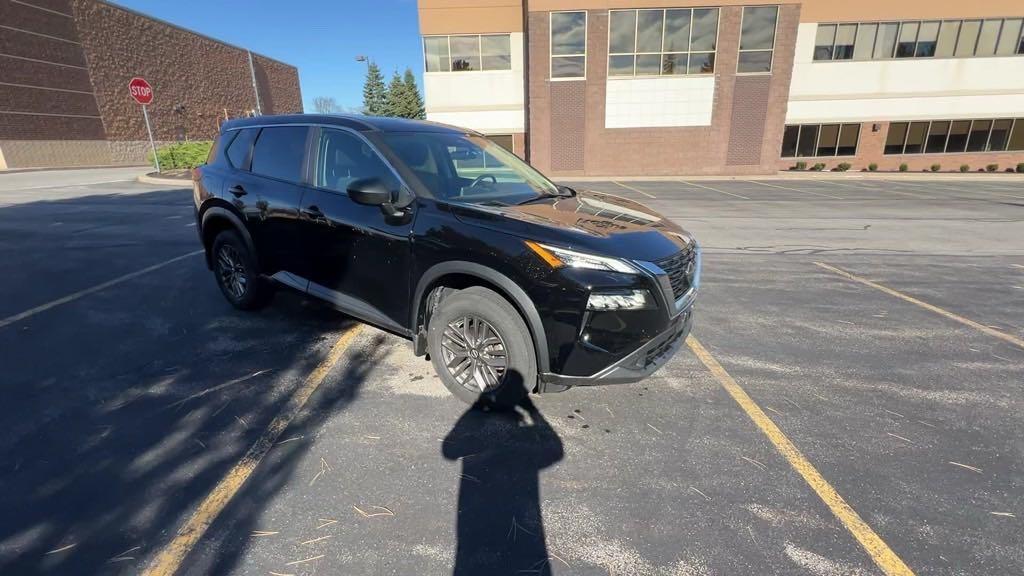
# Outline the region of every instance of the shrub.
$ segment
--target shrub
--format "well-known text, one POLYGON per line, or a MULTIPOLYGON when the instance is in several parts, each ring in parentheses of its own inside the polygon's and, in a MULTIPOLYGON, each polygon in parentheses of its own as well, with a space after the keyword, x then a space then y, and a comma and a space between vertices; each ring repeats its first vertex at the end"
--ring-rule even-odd
POLYGON ((868 166, 868 170, 872 172, 873 172, 877 171, 878 167, 877 163, 870 163, 868 166))
POLYGON ((851 168, 851 164, 847 162, 842 162, 837 165, 836 169, 839 171, 843 172, 847 171, 851 168))
POLYGON ((1014 168, 1010 167, 1007 167, 1004 172, 1011 173, 1015 172, 1014 168))
POLYGON ((805 161, 797 161, 794 166, 795 170, 798 170, 802 171, 807 169, 807 162, 805 161))
POLYGON ((960 169, 960 172, 965 173, 970 171, 970 168, 968 164, 962 164, 959 169, 960 169))
POLYGON ((1024 162, 1020 163, 1018 163, 1016 167, 1016 172, 1019 173, 1024 173, 1024 162))
POLYGON ((986 171, 990 172, 994 172, 998 171, 1000 165, 996 164, 988 164, 986 167, 986 171))
POLYGON ((985 170, 985 168, 978 168, 978 172, 984 172, 985 170))
POLYGON ((823 163, 815 163, 811 169, 811 170, 816 171, 821 171, 825 169, 826 165, 823 163))
MULTIPOLYGON (((194 168, 205 163, 212 146, 212 141, 190 141, 174 143, 162 146, 157 149, 157 156, 162 170, 190 168, 194 168)), ((148 160, 151 164, 153 160, 152 151, 146 155, 148 160)))
POLYGON ((941 170, 941 164, 935 163, 930 166, 930 170, 933 172, 937 172, 941 170))
POLYGON ((909 168, 907 163, 901 163, 899 166, 899 171, 902 172, 907 172, 909 168))

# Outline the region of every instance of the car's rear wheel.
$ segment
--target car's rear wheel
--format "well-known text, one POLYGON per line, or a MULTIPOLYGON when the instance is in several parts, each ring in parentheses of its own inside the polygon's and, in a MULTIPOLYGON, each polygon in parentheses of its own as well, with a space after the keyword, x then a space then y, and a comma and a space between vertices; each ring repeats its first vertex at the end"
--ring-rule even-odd
POLYGON ((481 407, 503 409, 515 406, 533 389, 537 376, 536 360, 530 333, 518 311, 498 293, 483 287, 470 287, 452 294, 443 299, 431 317, 428 330, 428 347, 434 367, 445 386, 456 396, 466 402, 481 407))
POLYGON ((266 306, 274 291, 267 281, 259 275, 255 259, 236 231, 226 230, 217 235, 212 246, 212 260, 214 272, 218 285, 226 299, 236 308, 244 310, 253 310, 266 306))

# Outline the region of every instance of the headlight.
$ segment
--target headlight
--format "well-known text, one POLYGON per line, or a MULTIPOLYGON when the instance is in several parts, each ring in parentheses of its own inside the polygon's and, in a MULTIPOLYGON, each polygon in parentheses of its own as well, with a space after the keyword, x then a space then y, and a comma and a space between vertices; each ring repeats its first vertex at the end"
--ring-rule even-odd
POLYGON ((638 273, 637 269, 624 261, 616 258, 593 255, 563 248, 545 245, 530 241, 526 241, 526 245, 552 267, 559 267, 566 266, 578 268, 619 272, 633 274, 638 273))
POLYGON ((642 290, 630 290, 606 293, 591 293, 588 300, 587 309, 595 311, 652 309, 657 307, 649 291, 640 289, 642 290))

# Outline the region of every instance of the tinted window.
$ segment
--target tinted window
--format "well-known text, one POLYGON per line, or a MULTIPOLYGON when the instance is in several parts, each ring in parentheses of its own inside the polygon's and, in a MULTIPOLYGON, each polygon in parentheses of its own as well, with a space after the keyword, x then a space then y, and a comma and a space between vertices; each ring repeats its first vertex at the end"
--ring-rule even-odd
POLYGON ((450 61, 448 38, 447 36, 424 37, 425 72, 446 72, 451 70, 450 61))
POLYGON ((885 154, 902 154, 904 144, 907 134, 908 124, 904 122, 899 123, 892 123, 890 124, 884 151, 885 154))
POLYGON ((345 193, 350 183, 358 179, 377 178, 391 189, 397 189, 398 182, 389 168, 373 149, 357 136, 340 130, 322 129, 318 150, 318 158, 315 182, 316 186, 345 193))
POLYGON ((786 125, 782 142, 782 148, 781 157, 792 157, 796 155, 797 142, 799 131, 799 126, 792 125, 787 127, 786 125))
POLYGON ((252 146, 259 129, 245 129, 239 131, 230 145, 227 150, 227 156, 231 165, 238 169, 249 170, 249 159, 252 146))
POLYGON ((283 126, 264 128, 261 132, 254 148, 252 159, 252 171, 257 174, 299 183, 302 179, 303 164, 308 131, 308 127, 283 126))

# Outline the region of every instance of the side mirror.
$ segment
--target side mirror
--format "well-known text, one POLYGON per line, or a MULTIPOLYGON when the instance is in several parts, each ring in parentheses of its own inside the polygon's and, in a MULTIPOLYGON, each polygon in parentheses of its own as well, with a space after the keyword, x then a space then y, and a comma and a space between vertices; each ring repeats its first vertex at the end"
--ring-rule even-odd
POLYGON ((392 194, 382 181, 376 178, 367 178, 353 181, 348 186, 347 191, 350 198, 355 202, 359 204, 374 206, 383 206, 392 202, 392 194))

